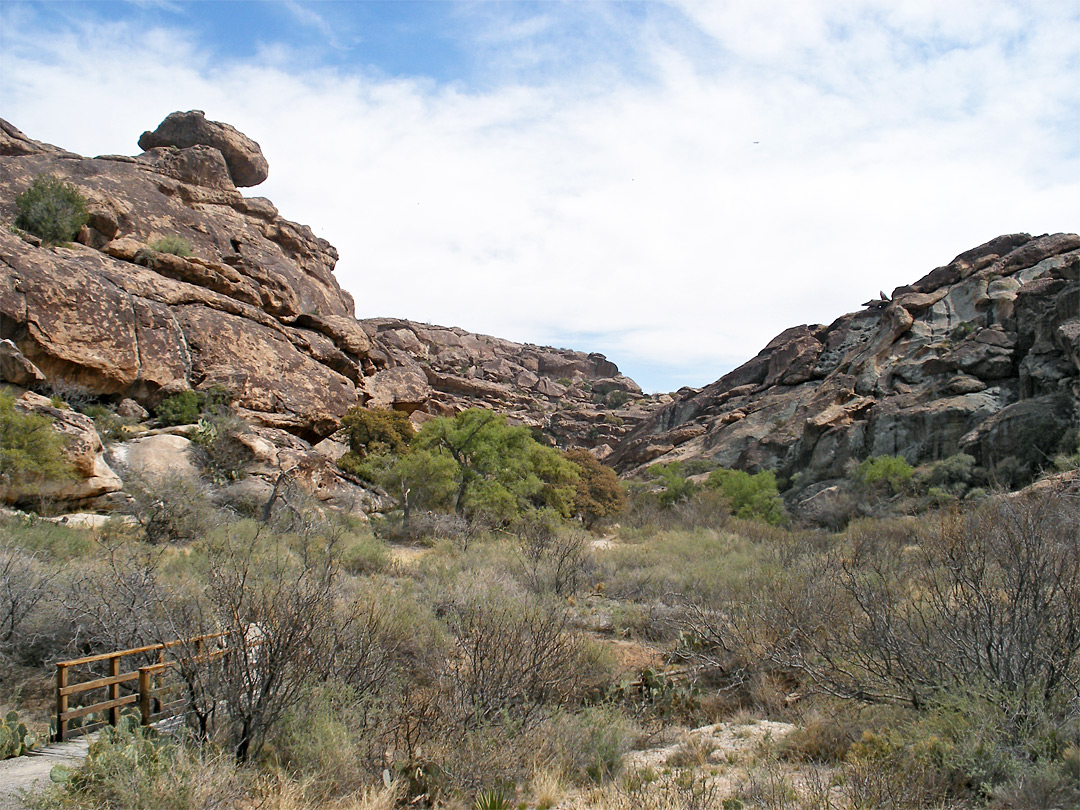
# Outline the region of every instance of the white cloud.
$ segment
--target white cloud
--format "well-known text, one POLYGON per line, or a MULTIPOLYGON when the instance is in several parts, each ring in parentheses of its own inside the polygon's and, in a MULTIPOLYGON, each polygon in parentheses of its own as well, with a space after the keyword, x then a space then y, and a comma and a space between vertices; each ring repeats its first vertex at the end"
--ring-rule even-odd
MULTIPOLYGON (((3 58, 5 115, 28 134, 87 154, 133 150, 138 135, 175 109, 199 108, 260 140, 270 162, 270 181, 249 193, 268 195, 289 218, 307 222, 340 249, 339 281, 356 296, 358 316, 396 315, 536 342, 566 343, 559 336, 589 334, 614 361, 649 387, 659 364, 685 369, 687 383, 705 384, 754 354, 778 331, 800 322, 830 320, 884 289, 907 283, 966 249, 1004 232, 1076 230, 1080 180, 1077 64, 1080 23, 1064 4, 975 4, 828 3, 684 3, 683 8, 717 53, 704 55, 701 41, 673 39, 671 28, 643 24, 632 46, 650 81, 614 80, 612 73, 558 75, 542 83, 496 85, 484 91, 292 63, 287 50, 266 50, 256 62, 217 64, 184 32, 112 26, 51 38, 8 24, 3 58)), ((511 38, 527 52, 532 31, 551 36, 552 19, 518 21, 511 38)))

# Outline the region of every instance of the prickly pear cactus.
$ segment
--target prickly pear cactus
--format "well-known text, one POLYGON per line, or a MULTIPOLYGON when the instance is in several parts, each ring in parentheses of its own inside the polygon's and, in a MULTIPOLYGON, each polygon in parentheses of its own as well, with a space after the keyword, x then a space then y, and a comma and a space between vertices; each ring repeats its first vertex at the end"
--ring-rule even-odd
POLYGON ((14 711, 9 711, 0 722, 0 760, 23 755, 37 744, 37 736, 29 731, 26 725, 18 720, 18 714, 14 711))

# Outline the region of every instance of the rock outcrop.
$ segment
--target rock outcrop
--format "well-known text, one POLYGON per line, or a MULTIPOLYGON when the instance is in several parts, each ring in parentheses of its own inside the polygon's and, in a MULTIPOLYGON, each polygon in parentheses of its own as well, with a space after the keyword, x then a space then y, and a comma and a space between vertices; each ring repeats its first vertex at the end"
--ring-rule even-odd
POLYGON ((751 470, 771 469, 788 476, 802 472, 801 484, 843 476, 851 462, 872 455, 904 455, 911 463, 931 462, 962 451, 990 470, 1005 461, 1030 469, 1044 464, 1075 436, 1080 407, 1080 237, 1073 233, 1041 236, 1005 235, 964 253, 915 282, 869 302, 865 310, 843 316, 831 325, 807 325, 790 328, 771 341, 757 356, 702 390, 687 390, 634 431, 610 458, 624 472, 652 463, 694 458, 708 458, 723 466, 751 470))
POLYGON ((373 340, 368 356, 379 370, 364 379, 359 387, 373 406, 392 407, 409 412, 418 424, 433 416, 450 415, 469 407, 488 407, 506 414, 512 421, 543 432, 558 446, 590 448, 600 459, 610 455, 625 435, 669 397, 644 396, 638 384, 624 375, 604 355, 516 343, 455 328, 428 325, 400 319, 383 318, 360 321, 373 340))
MULTIPOLYGON (((74 185, 88 201, 89 221, 72 244, 45 248, 35 236, 0 228, 0 382, 50 392, 72 392, 122 406, 127 417, 141 419, 165 397, 189 389, 224 388, 231 406, 272 447, 245 486, 264 491, 280 466, 294 470, 298 483, 322 502, 373 505, 378 499, 340 476, 331 458, 310 447, 334 432, 346 410, 356 405, 391 407, 411 413, 415 423, 470 407, 493 407, 550 436, 550 442, 610 454, 623 435, 646 416, 658 400, 642 396, 638 386, 601 355, 517 344, 464 331, 390 319, 355 320, 353 300, 334 279, 337 251, 305 226, 284 219, 268 199, 244 196, 236 187, 260 182, 268 171, 258 144, 226 124, 207 121, 201 112, 174 113, 140 140, 142 155, 86 158, 34 140, 0 119, 0 221, 15 222, 15 199, 39 174, 55 175, 74 185), (191 248, 174 253, 157 250, 165 236, 191 248)), ((147 442, 158 450, 174 438, 147 442)))
POLYGON ((241 412, 258 422, 318 440, 333 431, 344 412, 359 401, 356 388, 366 359, 367 337, 352 318, 353 302, 333 277, 337 251, 305 226, 284 219, 267 199, 244 197, 236 188, 223 154, 213 146, 156 147, 136 157, 110 156, 86 159, 32 141, 6 123, 3 127, 5 156, 0 161, 0 219, 15 221, 14 199, 39 173, 59 176, 76 186, 89 202, 90 218, 75 244, 47 249, 4 228, 0 232, 0 339, 9 339, 25 359, 47 377, 101 395, 132 398, 151 408, 164 396, 192 387, 224 386, 241 412), (180 237, 192 246, 188 256, 156 252, 150 247, 161 237, 180 237))
POLYGON ((144 132, 137 143, 145 152, 160 147, 175 147, 179 149, 201 146, 216 148, 222 155, 233 183, 238 187, 248 187, 258 185, 268 177, 269 166, 258 143, 254 141, 228 124, 207 120, 203 111, 195 110, 186 112, 175 112, 166 117, 155 130, 144 132))

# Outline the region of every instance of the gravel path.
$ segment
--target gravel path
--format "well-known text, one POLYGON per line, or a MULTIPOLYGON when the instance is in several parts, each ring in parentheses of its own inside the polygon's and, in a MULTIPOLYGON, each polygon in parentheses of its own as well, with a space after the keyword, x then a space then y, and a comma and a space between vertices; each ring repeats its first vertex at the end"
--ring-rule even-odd
POLYGON ((70 742, 56 743, 34 750, 32 754, 0 761, 0 810, 21 810, 24 806, 22 796, 40 789, 49 782, 51 769, 58 764, 79 765, 86 756, 90 740, 88 736, 70 742))

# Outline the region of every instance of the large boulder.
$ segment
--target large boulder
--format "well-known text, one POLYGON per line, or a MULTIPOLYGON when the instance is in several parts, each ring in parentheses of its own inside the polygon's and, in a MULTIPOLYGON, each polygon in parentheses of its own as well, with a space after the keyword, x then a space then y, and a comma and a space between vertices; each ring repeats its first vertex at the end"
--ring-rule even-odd
POLYGON ((239 187, 256 186, 268 177, 268 164, 258 143, 237 130, 229 124, 207 120, 203 111, 193 110, 186 112, 174 112, 167 116, 155 130, 144 132, 137 143, 144 152, 159 147, 171 147, 186 148, 201 145, 215 148, 221 152, 234 184, 239 187))
POLYGON ((7 229, 0 229, 0 336, 11 342, 0 347, 0 376, 28 388, 56 382, 79 386, 92 395, 134 399, 142 408, 153 409, 163 397, 190 388, 224 385, 233 403, 254 419, 316 440, 335 430, 342 414, 357 401, 355 385, 370 369, 368 335, 353 317, 353 302, 333 277, 337 251, 304 226, 284 220, 268 200, 244 197, 236 189, 219 145, 155 146, 136 158, 117 156, 87 159, 32 142, 11 125, 1 126, 10 154, 0 162, 0 220, 14 220, 16 196, 40 173, 61 176, 87 198, 90 220, 75 244, 47 249, 7 229), (190 245, 190 255, 178 255, 153 249, 167 235, 190 245))

